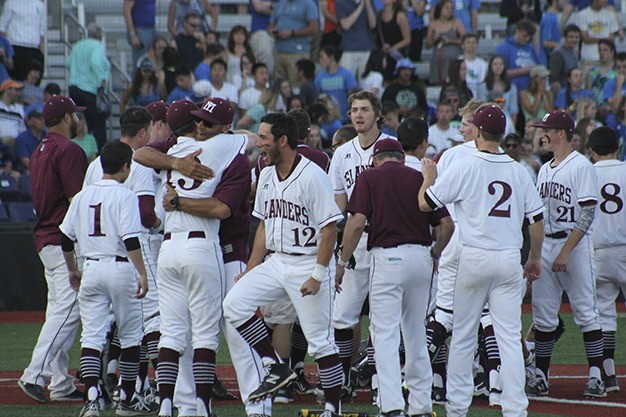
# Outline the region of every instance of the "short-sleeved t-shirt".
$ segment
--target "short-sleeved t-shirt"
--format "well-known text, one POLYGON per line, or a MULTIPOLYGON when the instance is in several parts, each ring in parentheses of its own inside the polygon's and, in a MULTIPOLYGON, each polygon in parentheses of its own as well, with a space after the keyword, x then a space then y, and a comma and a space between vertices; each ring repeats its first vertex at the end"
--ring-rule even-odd
MULTIPOLYGON (((276 25, 276 30, 279 32, 286 30, 300 30, 306 28, 310 21, 318 20, 318 12, 315 5, 312 0, 281 0, 275 4, 273 13, 269 21, 276 25)), ((310 39, 307 35, 285 39, 276 38, 275 44, 277 52, 296 54, 308 53, 310 49, 310 39)))
POLYGON ((380 247, 385 248, 407 244, 419 244, 429 247, 432 242, 430 226, 437 226, 441 218, 449 216, 445 207, 430 213, 425 213, 420 210, 418 204, 418 193, 423 181, 423 177, 421 173, 398 162, 388 161, 383 164, 362 173, 357 179, 355 187, 345 210, 351 214, 360 213, 367 217, 370 227, 367 248, 380 247))
POLYGON ((34 230, 35 249, 39 251, 48 245, 61 245, 61 234, 58 228, 62 221, 69 207, 69 200, 81 190, 88 164, 86 156, 82 149, 69 139, 55 133, 48 133, 32 155, 30 163, 32 195, 35 208, 38 218, 34 230))

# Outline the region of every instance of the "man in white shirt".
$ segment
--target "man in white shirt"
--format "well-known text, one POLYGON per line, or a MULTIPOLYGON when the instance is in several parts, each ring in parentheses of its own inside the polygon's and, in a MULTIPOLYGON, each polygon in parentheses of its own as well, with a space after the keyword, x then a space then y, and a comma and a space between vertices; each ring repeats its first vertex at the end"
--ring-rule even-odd
POLYGON ((232 83, 225 82, 227 69, 227 64, 221 59, 216 59, 210 64, 211 82, 211 97, 220 97, 228 100, 235 111, 238 109, 238 92, 236 87, 232 83))
POLYGON ((582 30, 581 67, 584 78, 591 68, 599 64, 599 55, 597 42, 602 39, 615 40, 615 34, 619 29, 614 10, 607 9, 607 0, 593 0, 590 6, 579 12, 576 21, 576 25, 582 30))
POLYGON ((461 57, 464 61, 466 65, 466 81, 474 97, 478 97, 478 85, 484 82, 488 67, 488 63, 485 59, 476 56, 478 44, 478 36, 474 33, 465 33, 461 39, 461 45, 463 52, 461 57))
POLYGON ((258 103, 263 92, 267 88, 267 84, 269 80, 269 75, 267 66, 262 63, 256 63, 252 69, 252 76, 255 83, 254 87, 248 88, 241 92, 239 102, 239 107, 241 111, 241 116, 244 116, 246 110, 258 103))
POLYGON ((24 108, 22 104, 18 102, 21 95, 24 85, 13 80, 9 79, 0 84, 0 140, 12 146, 17 136, 22 132, 26 130, 24 119, 24 108))

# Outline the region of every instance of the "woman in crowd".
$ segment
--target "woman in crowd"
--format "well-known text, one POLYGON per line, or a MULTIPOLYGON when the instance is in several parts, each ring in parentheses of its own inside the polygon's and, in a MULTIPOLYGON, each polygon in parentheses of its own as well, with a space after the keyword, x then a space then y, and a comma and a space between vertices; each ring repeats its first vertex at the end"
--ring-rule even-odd
POLYGON ((554 110, 554 99, 551 91, 546 90, 546 83, 549 72, 544 66, 536 66, 531 69, 530 75, 531 81, 528 89, 522 90, 519 94, 520 106, 526 120, 533 118, 542 119, 545 114, 554 110))
MULTIPOLYGON (((240 95, 246 88, 251 88, 255 86, 255 82, 252 76, 252 67, 256 64, 256 60, 254 55, 247 52, 241 55, 239 66, 240 69, 239 74, 235 75, 233 83, 237 88, 240 95)), ((230 66, 229 71, 230 73, 230 66)))
POLYGON ((593 99, 593 93, 590 91, 583 88, 583 80, 582 71, 576 67, 570 69, 568 72, 566 87, 561 89, 555 98, 554 107, 557 109, 566 111, 576 120, 576 109, 579 100, 583 98, 588 98, 593 99))
POLYGON ((430 65, 428 81, 432 85, 440 85, 447 81, 448 67, 450 62, 457 59, 462 52, 461 45, 461 38, 465 33, 465 29, 463 23, 458 19, 454 17, 454 12, 452 0, 442 0, 435 5, 434 20, 429 23, 426 39, 426 48, 433 48, 433 52, 430 65))
POLYGON ((98 149, 95 137, 88 132, 84 116, 82 113, 76 113, 78 118, 77 131, 76 137, 71 140, 78 144, 82 148, 90 162, 97 158, 98 153, 98 149))
POLYGON ((461 108, 465 106, 473 97, 472 91, 469 88, 466 81, 466 75, 467 69, 465 61, 462 59, 457 59, 450 62, 448 70, 448 82, 444 83, 442 87, 442 91, 449 86, 453 86, 459 94, 459 102, 458 107, 461 108))
POLYGON ((393 80, 395 67, 398 60, 405 56, 411 40, 410 29, 407 15, 404 9, 403 0, 382 0, 383 9, 378 12, 377 19, 376 35, 378 44, 382 51, 386 54, 387 62, 383 75, 386 82, 390 82, 393 80))
POLYGON ((236 85, 235 81, 238 76, 241 77, 241 61, 244 54, 255 55, 249 43, 249 34, 246 28, 240 25, 236 25, 231 30, 228 37, 226 52, 226 60, 228 68, 227 77, 227 82, 231 83, 236 85))
POLYGON ((497 96, 501 95, 504 99, 503 106, 505 113, 509 114, 514 123, 517 121, 517 116, 519 111, 518 92, 516 86, 509 81, 507 74, 507 68, 504 59, 499 55, 494 55, 489 62, 485 82, 485 87, 487 92, 487 96, 497 96))
POLYGON ((577 123, 584 118, 589 118, 597 120, 597 104, 595 100, 591 98, 584 97, 579 99, 577 104, 575 113, 576 115, 576 123, 577 123))
POLYGON ((144 58, 136 72, 134 78, 125 91, 120 102, 120 109, 123 113, 127 107, 133 106, 144 107, 155 101, 162 100, 167 97, 164 83, 158 79, 154 65, 149 58, 144 58))
POLYGON ((387 61, 386 54, 381 50, 373 50, 371 52, 363 72, 359 78, 359 87, 365 91, 369 91, 381 98, 384 91, 383 82, 383 74, 385 69, 385 65, 387 61))

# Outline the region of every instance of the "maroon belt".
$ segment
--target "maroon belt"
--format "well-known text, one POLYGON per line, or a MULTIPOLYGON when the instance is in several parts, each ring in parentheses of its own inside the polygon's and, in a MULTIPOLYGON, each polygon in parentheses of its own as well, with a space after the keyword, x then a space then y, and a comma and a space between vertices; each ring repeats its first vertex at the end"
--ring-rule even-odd
MULTIPOLYGON (((189 239, 196 238, 206 238, 206 235, 204 231, 189 231, 188 234, 187 238, 189 239)), ((172 233, 170 232, 166 232, 163 236, 163 240, 170 240, 172 237, 172 233)))
MULTIPOLYGON (((115 256, 115 262, 129 262, 128 258, 120 256, 115 256)), ((100 261, 100 259, 92 258, 86 258, 86 260, 93 261, 100 261)))

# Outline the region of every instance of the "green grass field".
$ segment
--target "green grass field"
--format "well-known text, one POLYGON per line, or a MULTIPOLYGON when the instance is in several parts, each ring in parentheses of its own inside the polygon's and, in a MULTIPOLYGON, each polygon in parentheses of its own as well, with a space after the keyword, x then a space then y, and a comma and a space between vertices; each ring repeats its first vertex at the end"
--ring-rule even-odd
MULTIPOLYGON (((0 352, 0 371, 20 371, 28 365, 32 349, 36 341, 41 324, 37 323, 0 323, 0 333, 2 337, 4 347, 0 352)), ((553 364, 586 364, 581 334, 573 322, 571 314, 564 314, 563 316, 567 330, 557 345, 553 359, 553 364)), ((0 405, 0 417, 65 417, 78 416, 81 405, 65 406, 15 405, 0 405)), ((320 406, 313 404, 298 405, 279 405, 274 407, 273 415, 277 417, 295 417, 301 408, 309 408, 316 409, 320 406)), ((215 405, 214 412, 221 417, 246 416, 242 405, 236 405, 215 405)), ((501 415, 500 411, 495 409, 471 408, 468 416, 473 417, 489 417, 501 415)), ((376 416, 378 410, 374 407, 369 405, 355 404, 344 405, 344 410, 367 412, 376 416)), ((222 343, 222 347, 218 354, 218 365, 231 365, 226 343, 222 343)), ((78 339, 71 354, 71 368, 77 368, 79 359, 79 347, 78 339)), ((615 363, 622 364, 626 363, 626 350, 618 346, 618 353, 615 363)), ((618 327, 623 329, 626 325, 626 318, 623 313, 619 319, 618 327)), ((530 326, 530 315, 524 314, 524 330, 530 326)), ((439 417, 445 416, 445 412, 441 406, 434 406, 439 417)), ((546 417, 551 415, 530 412, 529 417, 546 417)), ((115 416, 114 411, 108 410, 102 413, 102 417, 115 416)), ((363 322, 363 335, 367 334, 367 324, 363 322)), ((20 392, 16 395, 24 395, 20 392)))

